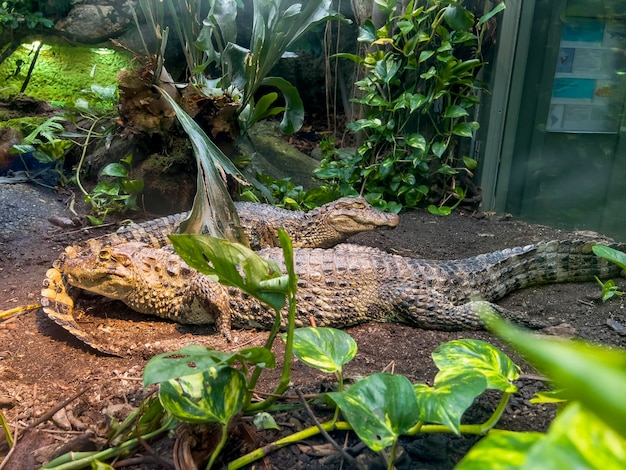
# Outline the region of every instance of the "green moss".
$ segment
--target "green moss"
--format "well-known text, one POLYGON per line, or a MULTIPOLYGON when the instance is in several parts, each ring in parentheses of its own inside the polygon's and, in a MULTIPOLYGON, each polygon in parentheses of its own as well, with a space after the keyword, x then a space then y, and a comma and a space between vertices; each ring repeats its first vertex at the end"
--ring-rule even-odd
POLYGON ((23 117, 19 118, 15 118, 0 122, 0 128, 10 127, 18 130, 25 135, 29 133, 47 119, 46 117, 23 117))
MULTIPOLYGON (((104 86, 113 84, 120 69, 130 67, 132 58, 125 52, 115 50, 82 46, 74 47, 64 44, 45 44, 41 50, 25 94, 34 98, 47 101, 54 105, 69 106, 73 105, 77 98, 88 98, 82 90, 89 89, 92 84, 104 86)), ((5 61, 0 66, 0 82, 4 82, 0 89, 0 100, 18 93, 26 77, 35 53, 32 44, 23 44, 5 61), (22 61, 18 71, 18 61, 22 61)))

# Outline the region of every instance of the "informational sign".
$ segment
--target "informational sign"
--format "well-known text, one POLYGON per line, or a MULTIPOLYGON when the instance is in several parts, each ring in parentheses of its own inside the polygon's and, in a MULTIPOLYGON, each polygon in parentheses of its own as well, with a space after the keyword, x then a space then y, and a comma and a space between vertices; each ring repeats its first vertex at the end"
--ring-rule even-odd
POLYGON ((577 19, 566 19, 563 27, 546 129, 552 132, 595 133, 618 133, 626 95, 626 24, 622 22, 575 18, 577 19))

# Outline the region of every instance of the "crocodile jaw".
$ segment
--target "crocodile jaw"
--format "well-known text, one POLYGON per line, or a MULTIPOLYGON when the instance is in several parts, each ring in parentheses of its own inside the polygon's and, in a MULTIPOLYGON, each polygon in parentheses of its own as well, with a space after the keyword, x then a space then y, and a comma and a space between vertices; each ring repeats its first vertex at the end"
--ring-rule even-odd
POLYGON ((68 283, 73 286, 82 289, 114 299, 123 300, 136 289, 135 276, 133 270, 133 265, 130 258, 111 257, 111 248, 100 246, 96 244, 91 244, 82 251, 78 251, 72 247, 59 260, 59 269, 63 272, 68 283))
POLYGON ((69 284, 75 287, 114 299, 119 300, 125 300, 135 289, 127 277, 122 273, 108 271, 105 275, 105 273, 90 272, 88 276, 83 276, 79 273, 73 272, 66 273, 66 277, 69 284))

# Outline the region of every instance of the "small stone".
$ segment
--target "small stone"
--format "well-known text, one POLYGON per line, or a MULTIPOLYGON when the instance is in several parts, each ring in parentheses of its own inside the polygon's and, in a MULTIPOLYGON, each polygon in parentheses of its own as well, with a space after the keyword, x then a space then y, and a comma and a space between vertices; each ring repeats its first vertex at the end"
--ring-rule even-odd
POLYGON ((606 320, 606 325, 613 329, 615 331, 620 335, 626 335, 626 329, 623 324, 619 322, 616 320, 610 318, 606 320))
POLYGON ((567 338, 575 338, 578 334, 577 330, 571 325, 565 322, 560 324, 548 327, 543 330, 546 334, 567 338))

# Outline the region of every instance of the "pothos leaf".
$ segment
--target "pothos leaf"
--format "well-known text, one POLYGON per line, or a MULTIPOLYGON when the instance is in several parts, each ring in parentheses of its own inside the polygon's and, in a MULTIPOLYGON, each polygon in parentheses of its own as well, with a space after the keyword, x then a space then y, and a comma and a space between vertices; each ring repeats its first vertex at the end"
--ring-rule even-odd
POLYGON ((344 392, 332 392, 327 394, 338 406, 361 440, 372 450, 378 452, 394 443, 400 436, 408 431, 417 421, 418 406, 414 390, 408 379, 404 376, 385 373, 377 373, 359 381, 344 392))
POLYGON ((331 373, 341 370, 343 365, 350 361, 356 355, 357 349, 357 345, 353 338, 343 331, 331 328, 322 327, 318 328, 306 327, 308 328, 299 328, 294 331, 293 351, 298 359, 308 365, 324 372, 331 373))
POLYGON ((247 392, 246 379, 242 372, 229 366, 220 367, 212 367, 200 373, 179 378, 161 383, 159 390, 159 398, 164 408, 184 422, 198 423, 217 422, 226 425, 232 417, 243 408, 243 398, 247 392))

